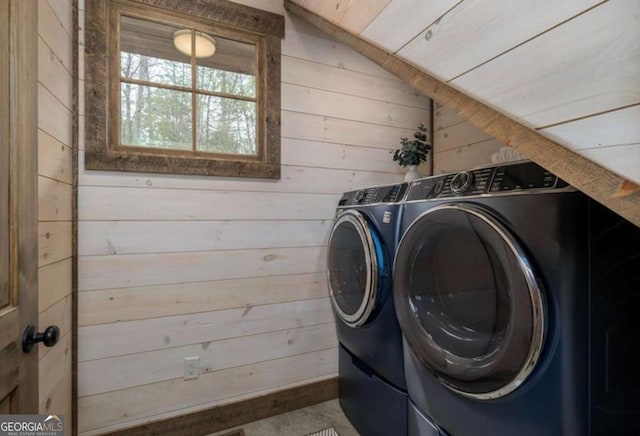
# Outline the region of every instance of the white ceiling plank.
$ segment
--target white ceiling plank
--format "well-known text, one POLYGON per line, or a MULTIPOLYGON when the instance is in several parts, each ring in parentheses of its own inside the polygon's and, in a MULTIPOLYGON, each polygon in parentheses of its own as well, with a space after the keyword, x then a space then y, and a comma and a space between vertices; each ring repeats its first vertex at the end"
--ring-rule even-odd
POLYGON ((562 124, 539 130, 544 135, 566 145, 571 148, 576 150, 590 148, 595 148, 640 143, 640 104, 634 106, 562 124))
POLYGON ((399 55, 440 78, 447 81, 520 44, 537 35, 603 1, 601 0, 521 0, 516 2, 507 0, 465 0, 436 23, 431 26, 400 51, 399 55))
POLYGON ((297 4, 321 16, 327 20, 335 24, 350 30, 357 34, 364 28, 386 7, 390 0, 292 0, 297 4))
POLYGON ((423 0, 392 0, 386 8, 362 31, 361 36, 381 46, 394 53, 441 17, 462 0, 434 0, 427 2, 423 0))
POLYGON ((606 3, 499 57, 451 82, 453 86, 478 99, 499 108, 504 113, 534 127, 540 127, 611 110, 640 102, 640 2, 636 0, 618 0, 606 3))
POLYGON ((295 3, 307 9, 316 13, 318 13, 322 5, 322 0, 291 0, 295 3))
POLYGON ((360 33, 382 10, 386 8, 390 1, 391 0, 351 0, 346 3, 346 7, 337 10, 339 11, 334 23, 348 29, 352 29, 356 33, 360 33))
POLYGON ((615 173, 622 174, 627 178, 635 183, 640 184, 640 143, 636 144, 624 145, 619 146, 577 150, 578 153, 587 158, 597 162, 604 167, 615 173))

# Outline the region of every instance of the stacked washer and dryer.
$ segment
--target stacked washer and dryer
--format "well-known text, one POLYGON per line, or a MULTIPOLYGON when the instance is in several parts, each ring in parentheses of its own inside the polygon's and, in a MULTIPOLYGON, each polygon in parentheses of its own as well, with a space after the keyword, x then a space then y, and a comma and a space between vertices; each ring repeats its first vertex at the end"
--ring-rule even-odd
POLYGON ((528 161, 421 179, 406 188, 402 185, 348 193, 342 198, 329 249, 329 277, 340 343, 340 403, 349 418, 362 435, 451 436, 567 436, 588 435, 628 436, 640 434, 640 322, 637 315, 640 304, 640 229, 592 200, 542 168, 528 161))

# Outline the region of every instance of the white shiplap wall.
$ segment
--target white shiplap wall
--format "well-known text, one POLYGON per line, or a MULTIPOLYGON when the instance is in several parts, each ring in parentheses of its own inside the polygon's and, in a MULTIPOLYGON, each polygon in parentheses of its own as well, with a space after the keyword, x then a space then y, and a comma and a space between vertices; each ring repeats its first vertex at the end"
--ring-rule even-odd
MULTIPOLYGON (((398 146, 400 136, 410 136, 420 123, 429 121, 428 100, 350 49, 323 36, 303 23, 286 17, 286 37, 282 43, 282 177, 280 181, 85 171, 80 151, 79 200, 79 432, 93 434, 187 413, 334 376, 337 370, 336 336, 325 281, 325 245, 340 192, 372 185, 402 181, 402 169, 394 164, 388 151, 398 146), (198 380, 183 381, 183 358, 200 356, 201 374, 198 380)), ((281 0, 245 0, 245 4, 284 14, 281 0)), ((81 104, 80 126, 85 123, 81 104)))
POLYGON ((39 0, 38 4, 38 52, 33 54, 38 57, 38 151, 39 241, 39 328, 42 332, 48 325, 58 325, 61 331, 60 341, 53 348, 39 347, 39 412, 43 414, 54 414, 63 415, 69 429, 72 421, 71 413, 72 353, 71 341, 72 271, 71 266, 72 244, 72 66, 72 36, 73 28, 71 0, 39 0))
POLYGON ((458 171, 491 164, 493 155, 497 153, 504 145, 475 126, 464 118, 456 115, 454 111, 436 103, 434 107, 434 133, 433 137, 434 161, 434 174, 439 174, 458 171))

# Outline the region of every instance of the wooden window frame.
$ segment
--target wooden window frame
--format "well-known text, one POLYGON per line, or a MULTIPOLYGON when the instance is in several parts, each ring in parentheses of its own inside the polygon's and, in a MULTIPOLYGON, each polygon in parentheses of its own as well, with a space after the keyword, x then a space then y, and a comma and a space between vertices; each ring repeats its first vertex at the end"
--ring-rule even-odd
POLYGON ((284 18, 279 15, 224 0, 86 0, 86 22, 85 134, 85 169, 91 170, 121 171, 280 179, 280 128, 281 40, 284 35, 284 18), (256 119, 257 155, 222 154, 140 147, 120 146, 120 125, 119 18, 122 11, 127 15, 189 27, 224 31, 248 35, 251 41, 255 41, 257 62, 256 89, 258 99, 256 119))

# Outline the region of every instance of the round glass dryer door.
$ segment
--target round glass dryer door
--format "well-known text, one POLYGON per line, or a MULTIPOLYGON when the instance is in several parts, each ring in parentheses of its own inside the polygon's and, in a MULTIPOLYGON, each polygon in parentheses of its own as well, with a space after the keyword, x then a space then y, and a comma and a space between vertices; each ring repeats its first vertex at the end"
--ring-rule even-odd
POLYGON ((398 248, 394 272, 394 297, 397 314, 404 335, 414 354, 426 368, 446 386, 462 395, 478 399, 499 398, 515 390, 532 371, 540 355, 545 333, 544 300, 528 260, 516 241, 504 227, 482 209, 469 205, 442 205, 425 212, 406 231, 398 248))
POLYGON ((371 228, 362 214, 354 210, 348 210, 340 215, 334 224, 329 241, 327 265, 329 288, 332 303, 339 317, 349 326, 356 327, 367 322, 375 306, 380 272, 384 270, 384 257, 380 240, 375 231, 371 228))

